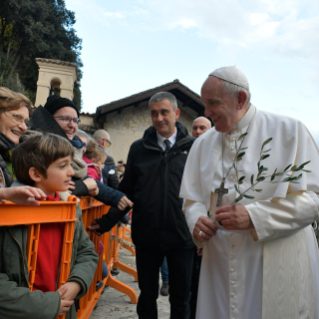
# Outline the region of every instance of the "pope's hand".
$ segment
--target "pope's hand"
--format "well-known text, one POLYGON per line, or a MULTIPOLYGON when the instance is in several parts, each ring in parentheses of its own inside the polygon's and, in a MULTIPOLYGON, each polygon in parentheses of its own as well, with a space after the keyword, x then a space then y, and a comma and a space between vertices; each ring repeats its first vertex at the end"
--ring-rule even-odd
POLYGON ((221 223, 225 230, 246 230, 254 228, 253 224, 250 218, 249 214, 247 210, 244 206, 240 205, 230 206, 232 205, 229 205, 221 207, 215 211, 215 219, 216 221, 221 223))
POLYGON ((212 221, 209 217, 205 216, 200 216, 197 221, 195 225, 193 233, 194 237, 200 241, 204 242, 208 240, 213 236, 215 235, 218 229, 214 221, 212 221))

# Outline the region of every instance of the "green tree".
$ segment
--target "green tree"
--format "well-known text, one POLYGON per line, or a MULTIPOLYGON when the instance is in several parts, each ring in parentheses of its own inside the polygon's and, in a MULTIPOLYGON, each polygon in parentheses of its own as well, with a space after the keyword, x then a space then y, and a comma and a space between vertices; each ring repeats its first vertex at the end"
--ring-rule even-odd
POLYGON ((36 57, 61 60, 76 63, 78 67, 78 80, 75 86, 75 99, 79 108, 81 108, 81 102, 80 81, 82 77, 81 67, 83 66, 80 56, 81 46, 81 39, 77 36, 73 26, 76 22, 74 12, 66 9, 64 0, 2 0, 0 6, 0 85, 7 85, 14 82, 14 73, 18 74, 21 81, 25 88, 26 92, 33 101, 35 100, 36 86, 38 72, 38 68, 35 62, 36 57))

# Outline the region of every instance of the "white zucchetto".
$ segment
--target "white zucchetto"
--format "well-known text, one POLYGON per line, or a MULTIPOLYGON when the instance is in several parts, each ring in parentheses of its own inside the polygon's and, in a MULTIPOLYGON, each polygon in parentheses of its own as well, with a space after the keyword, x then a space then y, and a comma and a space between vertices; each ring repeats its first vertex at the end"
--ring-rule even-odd
POLYGON ((209 76, 213 76, 233 84, 241 87, 249 91, 249 85, 246 76, 238 69, 234 66, 230 66, 228 67, 224 67, 217 69, 216 70, 209 74, 209 76))

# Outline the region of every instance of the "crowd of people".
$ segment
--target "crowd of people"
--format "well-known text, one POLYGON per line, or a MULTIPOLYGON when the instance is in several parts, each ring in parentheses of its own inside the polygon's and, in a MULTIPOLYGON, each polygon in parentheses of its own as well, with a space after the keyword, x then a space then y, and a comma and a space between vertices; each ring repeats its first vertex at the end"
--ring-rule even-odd
MULTIPOLYGON (((117 163, 106 153, 112 139, 106 130, 97 130, 92 137, 78 128, 80 122, 78 109, 69 99, 51 95, 44 106, 34 108, 26 97, 2 87, 0 93, 0 201, 9 200, 22 205, 39 205, 42 200, 65 201, 71 193, 76 196, 91 196, 112 208, 107 214, 96 220, 85 230, 81 221, 81 209, 77 206, 77 219, 74 236, 70 278, 58 289, 57 282, 62 245, 63 223, 51 223, 41 227, 36 271, 33 291, 29 291, 26 252, 27 226, 0 227, 0 318, 54 318, 65 313, 67 318, 76 318, 77 302, 87 291, 93 279, 98 257, 86 231, 93 231, 98 235, 111 230, 118 222, 131 223, 127 215, 132 208, 132 238, 136 251, 136 262, 140 292, 137 309, 139 319, 158 319, 156 301, 159 293, 170 296, 170 319, 234 318, 239 319, 294 319, 319 318, 319 255, 312 225, 319 217, 318 149, 304 125, 296 120, 260 111, 252 104, 248 81, 244 74, 235 67, 223 67, 212 72, 204 82, 201 92, 206 117, 198 117, 193 121, 191 135, 178 120, 180 113, 176 97, 170 92, 158 92, 148 100, 152 126, 145 131, 143 137, 132 144, 125 165, 123 159, 117 163), (159 284, 159 269, 163 267, 162 288, 159 284)), ((104 262, 104 277, 109 273, 104 262)))

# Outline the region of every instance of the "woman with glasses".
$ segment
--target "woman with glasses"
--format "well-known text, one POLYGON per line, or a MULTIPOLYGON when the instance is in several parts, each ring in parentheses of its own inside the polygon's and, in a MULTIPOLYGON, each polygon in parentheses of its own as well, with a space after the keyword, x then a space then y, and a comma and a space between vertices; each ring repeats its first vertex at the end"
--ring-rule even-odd
POLYGON ((48 97, 47 101, 44 107, 39 107, 33 112, 31 120, 32 123, 31 130, 38 130, 44 132, 54 133, 68 139, 73 146, 75 153, 75 155, 71 165, 75 173, 73 178, 74 184, 69 187, 73 195, 80 196, 93 196, 98 200, 108 205, 116 206, 122 210, 128 206, 131 206, 132 204, 123 193, 122 193, 104 185, 87 176, 87 167, 82 158, 82 149, 84 145, 79 137, 75 135, 80 123, 79 112, 77 108, 73 102, 67 98, 63 98, 57 95, 53 95, 48 97))
POLYGON ((19 144, 20 137, 26 133, 29 122, 29 117, 31 109, 33 108, 28 98, 20 93, 16 93, 5 87, 0 87, 0 200, 9 200, 20 204, 35 205, 39 205, 39 201, 32 201, 28 199, 31 197, 35 197, 40 200, 46 197, 44 193, 39 189, 27 186, 19 187, 13 187, 9 188, 13 182, 11 160, 11 150, 15 145, 19 144))

